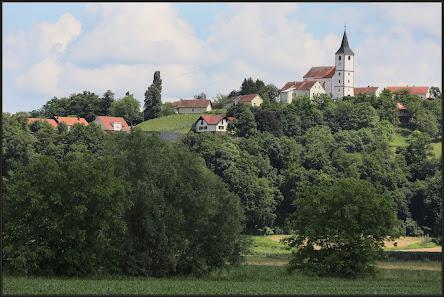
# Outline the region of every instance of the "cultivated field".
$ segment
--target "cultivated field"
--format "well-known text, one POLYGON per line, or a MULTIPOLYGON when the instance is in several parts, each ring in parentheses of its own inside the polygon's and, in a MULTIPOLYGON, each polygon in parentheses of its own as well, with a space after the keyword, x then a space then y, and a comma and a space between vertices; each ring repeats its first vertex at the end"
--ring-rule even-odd
MULTIPOLYGON (((270 236, 250 236, 252 243, 252 248, 245 257, 243 265, 233 268, 228 271, 216 272, 201 278, 191 277, 154 278, 145 277, 73 278, 36 278, 14 277, 8 276, 4 278, 4 293, 9 294, 441 294, 441 263, 430 261, 419 262, 405 261, 390 261, 378 262, 379 272, 374 278, 343 279, 339 278, 311 277, 296 273, 288 274, 284 266, 288 263, 289 252, 280 241, 285 235, 272 235, 270 236)), ((397 240, 397 247, 391 242, 386 242, 387 249, 405 249, 413 245, 420 246, 428 244, 423 238, 405 237, 397 240)))

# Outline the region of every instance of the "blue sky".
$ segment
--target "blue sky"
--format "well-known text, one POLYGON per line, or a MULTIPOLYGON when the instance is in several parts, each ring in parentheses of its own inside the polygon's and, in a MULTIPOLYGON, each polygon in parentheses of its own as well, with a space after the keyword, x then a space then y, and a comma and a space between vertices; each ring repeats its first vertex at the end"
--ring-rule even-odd
POLYGON ((159 69, 164 83, 162 96, 164 101, 190 97, 203 91, 211 97, 238 89, 244 77, 259 78, 280 87, 288 81, 300 80, 311 66, 334 65, 334 53, 339 46, 345 23, 350 44, 356 55, 355 86, 375 85, 380 86, 407 84, 412 85, 441 85, 442 44, 441 33, 442 16, 440 3, 393 3, 389 4, 359 3, 112 3, 3 3, 3 110, 8 112, 27 111, 40 108, 45 102, 55 96, 60 97, 87 90, 102 94, 109 88, 120 98, 129 89, 142 103, 144 91, 151 82, 154 71, 159 69))

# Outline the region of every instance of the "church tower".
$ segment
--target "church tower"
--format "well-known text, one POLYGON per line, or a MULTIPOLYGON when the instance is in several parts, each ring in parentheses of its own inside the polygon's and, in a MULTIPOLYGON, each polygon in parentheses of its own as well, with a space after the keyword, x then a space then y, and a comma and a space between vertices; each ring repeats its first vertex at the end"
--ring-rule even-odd
POLYGON ((335 55, 335 73, 332 80, 332 84, 333 98, 341 98, 344 96, 354 96, 354 52, 350 49, 347 36, 345 29, 344 32, 340 48, 338 50, 335 55))

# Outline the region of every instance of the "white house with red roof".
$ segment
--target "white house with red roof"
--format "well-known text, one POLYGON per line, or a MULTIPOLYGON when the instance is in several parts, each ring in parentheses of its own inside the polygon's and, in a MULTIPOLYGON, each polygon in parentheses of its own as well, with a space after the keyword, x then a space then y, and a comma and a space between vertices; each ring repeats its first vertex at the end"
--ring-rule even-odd
POLYGON ((213 110, 212 109, 212 104, 210 100, 204 99, 180 99, 180 100, 172 103, 172 105, 176 113, 181 114, 186 114, 201 113, 209 111, 213 110))
POLYGON ((94 123, 102 127, 102 129, 106 131, 107 132, 116 132, 120 131, 125 132, 130 132, 130 128, 129 126, 123 117, 101 116, 97 116, 93 123, 94 123))
POLYGON ((412 95, 415 95, 420 97, 423 99, 430 99, 431 97, 430 88, 426 86, 388 86, 384 88, 393 92, 397 92, 403 90, 405 90, 412 95))
POLYGON ((228 108, 232 106, 233 105, 237 105, 238 103, 242 103, 250 106, 254 106, 258 107, 262 105, 263 101, 263 100, 259 94, 246 94, 248 95, 243 95, 231 97, 227 99, 226 108, 228 108))
POLYGON ((228 124, 229 122, 234 120, 234 118, 232 117, 227 117, 223 115, 201 115, 196 121, 194 125, 194 131, 197 132, 220 132, 222 133, 227 131, 228 124))
MULTIPOLYGON (((312 67, 303 77, 303 81, 316 81, 320 83, 325 92, 335 99, 345 96, 354 96, 354 54, 349 45, 345 29, 340 47, 335 54, 335 66, 322 66, 312 67)), ((283 95, 284 99, 287 95, 283 95)))
POLYGON ((289 104, 296 98, 302 96, 306 96, 312 99, 314 95, 322 94, 326 93, 324 89, 319 81, 298 81, 300 82, 294 81, 296 82, 290 82, 286 83, 284 87, 281 89, 280 98, 281 103, 289 104))
POLYGON ((369 86, 365 87, 355 87, 354 90, 354 96, 356 96, 360 94, 372 94, 378 97, 379 97, 380 93, 381 93, 381 89, 379 87, 373 86, 369 86))

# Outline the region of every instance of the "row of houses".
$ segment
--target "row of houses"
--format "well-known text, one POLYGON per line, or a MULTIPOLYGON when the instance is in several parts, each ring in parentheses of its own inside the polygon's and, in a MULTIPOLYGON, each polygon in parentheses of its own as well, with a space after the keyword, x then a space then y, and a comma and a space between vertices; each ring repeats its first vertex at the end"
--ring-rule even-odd
MULTIPOLYGON (((130 128, 126 121, 125 121, 123 117, 101 116, 97 116, 93 122, 101 127, 104 131, 109 132, 119 132, 117 131, 129 132, 130 128)), ((27 120, 28 124, 33 124, 34 122, 41 121, 49 123, 53 128, 57 128, 59 124, 65 124, 69 132, 73 125, 78 124, 88 126, 89 124, 84 118, 78 117, 66 117, 56 116, 52 119, 40 118, 28 118, 27 120)))
MULTIPOLYGON (((323 94, 327 94, 319 81, 295 81, 286 83, 281 90, 280 97, 280 102, 290 104, 294 98, 301 96, 307 96, 311 98, 316 95, 323 94)), ((375 86, 369 86, 365 87, 359 87, 353 88, 354 97, 361 94, 372 94, 376 96, 380 95, 383 89, 391 90, 389 91, 393 92, 397 92, 402 90, 406 90, 410 94, 418 96, 423 99, 431 99, 431 95, 430 88, 426 86, 388 86, 382 89, 382 88, 375 86)))

